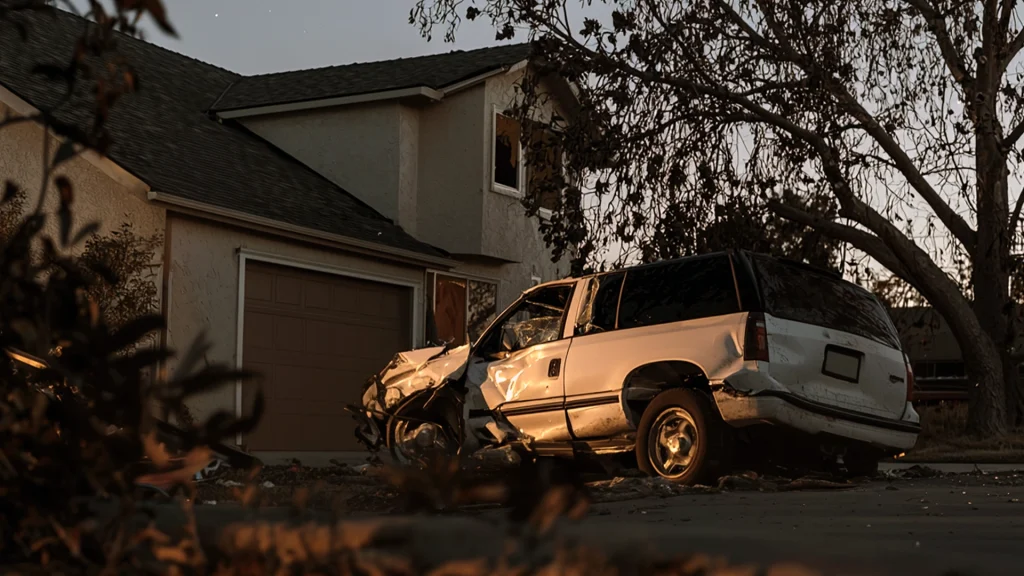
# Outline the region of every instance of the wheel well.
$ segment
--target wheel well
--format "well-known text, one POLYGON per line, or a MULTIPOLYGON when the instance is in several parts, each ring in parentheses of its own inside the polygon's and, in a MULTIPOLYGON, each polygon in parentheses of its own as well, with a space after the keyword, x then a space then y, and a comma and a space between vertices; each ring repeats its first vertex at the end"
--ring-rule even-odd
POLYGON ((693 363, 682 361, 660 361, 641 366, 633 370, 627 377, 623 386, 631 424, 636 426, 646 408, 655 397, 662 392, 669 389, 683 387, 693 388, 707 393, 710 398, 711 390, 707 376, 701 368, 693 363))

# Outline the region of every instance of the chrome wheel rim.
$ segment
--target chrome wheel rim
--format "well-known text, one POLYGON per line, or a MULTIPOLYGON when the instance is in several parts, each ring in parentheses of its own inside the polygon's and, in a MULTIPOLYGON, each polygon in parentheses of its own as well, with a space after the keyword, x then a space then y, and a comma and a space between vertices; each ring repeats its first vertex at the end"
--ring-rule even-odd
POLYGON ((403 465, 415 462, 423 462, 431 454, 451 452, 449 439, 442 426, 436 424, 410 420, 400 420, 395 424, 394 433, 393 456, 398 463, 403 465))
POLYGON ((660 413, 650 430, 648 438, 648 454, 650 462, 660 476, 670 479, 675 479, 684 475, 690 467, 693 457, 697 453, 700 440, 695 420, 689 412, 680 407, 672 407, 660 413))

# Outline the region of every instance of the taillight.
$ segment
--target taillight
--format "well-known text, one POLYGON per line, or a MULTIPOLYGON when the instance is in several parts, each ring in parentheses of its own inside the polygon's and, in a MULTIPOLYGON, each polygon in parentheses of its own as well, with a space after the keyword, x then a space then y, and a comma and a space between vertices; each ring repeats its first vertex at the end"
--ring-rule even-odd
POLYGON ((915 384, 912 366, 908 358, 905 358, 906 372, 906 402, 913 402, 913 392, 915 384))
POLYGON ((744 360, 749 361, 769 361, 769 356, 767 334, 765 319, 763 314, 758 312, 753 312, 748 315, 745 332, 744 347, 744 360))

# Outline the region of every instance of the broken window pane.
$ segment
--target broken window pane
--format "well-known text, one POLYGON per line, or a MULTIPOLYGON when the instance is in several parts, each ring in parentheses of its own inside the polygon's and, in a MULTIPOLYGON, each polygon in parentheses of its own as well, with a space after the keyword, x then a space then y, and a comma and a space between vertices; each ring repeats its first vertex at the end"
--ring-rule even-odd
POLYGON ((588 310, 581 311, 580 323, 577 327, 576 334, 580 335, 596 333, 615 329, 616 317, 619 301, 619 295, 625 273, 615 273, 602 275, 595 278, 596 292, 593 296, 588 310))
POLYGON ((519 123, 515 120, 502 114, 496 114, 495 125, 494 159, 493 166, 495 184, 518 190, 519 186, 520 148, 521 133, 519 123))
POLYGON ((533 129, 530 135, 530 153, 528 157, 530 173, 529 184, 529 191, 541 208, 553 211, 557 209, 562 190, 565 185, 564 178, 562 174, 562 152, 560 140, 553 131, 547 128, 533 129))
POLYGON ((506 313, 503 320, 492 328, 483 338, 478 351, 482 357, 490 358, 499 353, 516 351, 532 346, 560 339, 564 323, 565 312, 571 298, 573 289, 573 285, 560 285, 540 289, 532 293, 506 313))
POLYGON ((437 332, 437 337, 444 342, 452 342, 456 345, 466 344, 466 321, 467 283, 465 279, 437 274, 434 289, 434 320, 437 332))
POLYGON ((493 283, 470 280, 468 284, 469 288, 469 321, 468 330, 471 342, 476 340, 497 314, 497 285, 493 283))

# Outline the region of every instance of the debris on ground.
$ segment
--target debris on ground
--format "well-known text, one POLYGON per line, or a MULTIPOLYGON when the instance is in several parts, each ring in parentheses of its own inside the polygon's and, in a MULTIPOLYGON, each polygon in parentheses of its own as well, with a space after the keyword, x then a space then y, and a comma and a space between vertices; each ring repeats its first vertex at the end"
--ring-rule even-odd
POLYGON ((886 478, 911 479, 938 478, 944 476, 944 473, 936 469, 920 465, 915 465, 908 468, 900 469, 887 470, 882 473, 886 478))
POLYGON ((835 490, 855 488, 861 484, 848 481, 839 481, 836 477, 828 475, 808 475, 795 478, 791 478, 776 476, 763 476, 751 471, 746 471, 740 473, 724 476, 719 479, 718 490, 774 492, 781 491, 816 490, 835 490))
POLYGON ((716 488, 705 486, 683 486, 658 477, 616 477, 616 478, 588 483, 587 487, 594 502, 601 503, 653 497, 664 498, 687 494, 706 494, 719 492, 716 488))

